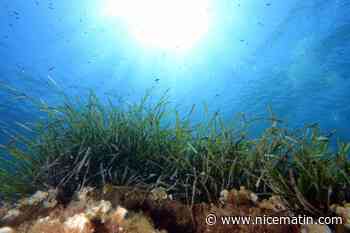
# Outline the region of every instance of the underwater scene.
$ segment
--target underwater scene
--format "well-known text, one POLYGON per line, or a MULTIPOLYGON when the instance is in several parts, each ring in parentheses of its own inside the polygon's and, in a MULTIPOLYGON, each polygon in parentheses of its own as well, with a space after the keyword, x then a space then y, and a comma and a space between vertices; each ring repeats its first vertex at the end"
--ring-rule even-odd
POLYGON ((79 0, 0 0, 0 233, 255 233, 344 233, 350 231, 350 0, 79 0))

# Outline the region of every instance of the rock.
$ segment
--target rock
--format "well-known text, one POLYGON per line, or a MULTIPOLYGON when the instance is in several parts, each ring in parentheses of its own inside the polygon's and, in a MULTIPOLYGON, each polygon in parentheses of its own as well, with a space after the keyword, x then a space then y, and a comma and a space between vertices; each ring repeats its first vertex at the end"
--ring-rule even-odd
MULTIPOLYGON (((62 201, 55 207, 55 191, 46 192, 38 191, 31 197, 21 202, 23 203, 16 208, 6 212, 7 218, 17 218, 13 224, 1 222, 2 225, 12 227, 19 233, 136 233, 159 233, 158 229, 164 229, 170 233, 201 233, 205 232, 218 233, 228 232, 233 233, 260 233, 264 232, 275 233, 286 232, 295 233, 300 231, 300 225, 269 225, 219 224, 208 226, 205 221, 207 215, 212 213, 218 216, 285 216, 290 212, 280 212, 285 208, 282 201, 277 195, 259 203, 256 194, 242 187, 238 190, 223 190, 220 194, 220 201, 223 205, 200 203, 194 203, 191 207, 177 200, 170 200, 165 188, 156 188, 151 191, 137 187, 118 187, 110 185, 101 190, 97 190, 87 187, 75 193, 75 198, 63 206, 62 201)), ((304 232, 312 233, 310 226, 304 226, 304 232)), ((342 209, 338 208, 338 213, 342 213, 342 209)), ((347 209, 346 205, 341 207, 347 209)))
POLYGON ((105 225, 108 230, 108 232, 118 233, 116 232, 123 232, 123 227, 125 224, 125 220, 128 212, 125 208, 118 206, 116 210, 115 211, 111 213, 109 220, 108 220, 105 225))
POLYGON ((51 208, 55 207, 58 203, 57 199, 58 191, 57 189, 50 189, 49 191, 48 189, 48 194, 47 198, 43 201, 43 207, 46 208, 51 208))
POLYGON ((91 207, 87 209, 86 214, 86 218, 87 216, 90 220, 99 219, 103 224, 108 216, 108 212, 112 209, 112 205, 109 201, 101 200, 99 204, 96 206, 91 207))
POLYGON ((69 218, 64 222, 64 226, 65 232, 70 233, 70 232, 79 233, 90 233, 94 232, 94 228, 91 222, 87 216, 83 213, 75 215, 74 216, 69 218))
POLYGON ((229 194, 229 191, 225 189, 221 191, 220 194, 219 201, 223 204, 225 204, 227 202, 229 194))
POLYGON ((51 189, 46 192, 40 191, 41 190, 38 191, 30 197, 21 199, 18 203, 17 206, 20 210, 27 210, 34 206, 39 206, 43 208, 52 208, 56 206, 58 202, 57 203, 56 197, 57 199, 57 190, 55 189, 51 189))
POLYGON ((108 184, 106 184, 103 188, 101 194, 97 199, 100 200, 102 199, 107 200, 111 202, 113 207, 117 207, 121 205, 127 209, 136 209, 141 207, 145 201, 146 200, 150 200, 150 193, 148 190, 137 188, 139 187, 119 186, 115 186, 108 184))
POLYGON ((123 226, 119 228, 120 232, 135 233, 156 233, 159 231, 156 231, 152 223, 143 215, 139 214, 136 214, 131 217, 125 220, 125 222, 121 225, 123 226))
POLYGON ((168 195, 165 188, 161 187, 157 187, 157 188, 152 189, 149 196, 150 199, 156 201, 160 201, 168 199, 168 195))
POLYGON ((15 220, 15 219, 21 215, 21 211, 20 210, 15 208, 16 209, 12 209, 7 212, 4 217, 2 217, 1 221, 4 222, 11 222, 15 220))
POLYGON ((94 188, 87 186, 88 187, 83 187, 80 191, 76 193, 75 199, 78 201, 85 202, 85 203, 89 201, 90 197, 92 196, 94 192, 94 188))
POLYGON ((38 222, 36 223, 47 223, 51 221, 52 221, 50 217, 51 216, 46 216, 48 217, 40 218, 36 221, 38 222))
POLYGON ((0 228, 0 233, 15 233, 15 230, 9 227, 4 227, 0 228))
POLYGON ((238 199, 240 204, 252 203, 256 203, 258 200, 258 198, 256 194, 248 190, 243 186, 241 186, 239 191, 238 192, 238 199))
POLYGON ((259 208, 265 209, 268 210, 272 210, 272 211, 277 213, 282 211, 286 211, 287 209, 287 208, 284 204, 281 197, 273 195, 267 200, 265 199, 259 203, 258 204, 259 208))
POLYGON ((126 217, 128 213, 128 211, 124 208, 120 206, 118 206, 116 210, 112 213, 111 217, 112 221, 116 223, 117 224, 121 225, 126 218, 126 217))
POLYGON ((36 221, 31 228, 30 227, 29 233, 65 233, 65 231, 63 227, 63 224, 58 220, 60 219, 52 219, 51 217, 47 216, 48 217, 41 218, 36 221))
POLYGON ((57 192, 55 189, 51 189, 46 192, 42 191, 38 191, 28 198, 24 198, 20 200, 15 204, 15 208, 11 209, 0 219, 0 223, 11 226, 17 225, 23 222, 37 219, 38 217, 47 215, 58 203, 56 200, 57 192))
POLYGON ((257 203, 258 201, 258 196, 254 193, 252 192, 248 195, 250 195, 250 199, 253 203, 257 203))
POLYGON ((230 191, 226 190, 222 190, 220 194, 220 199, 219 197, 220 202, 224 204, 239 205, 243 205, 256 204, 258 201, 258 196, 254 193, 248 190, 243 186, 242 187, 241 185, 240 190, 233 189, 230 191))
POLYGON ((2 219, 7 213, 8 212, 8 208, 5 206, 1 206, 0 209, 0 219, 2 219))
POLYGON ((28 198, 21 199, 19 202, 19 208, 21 208, 23 207, 37 205, 45 200, 46 200, 49 195, 49 193, 48 192, 38 191, 30 197, 28 198))
POLYGON ((345 228, 349 230, 350 230, 350 203, 347 203, 342 206, 333 204, 330 208, 335 214, 343 218, 343 223, 345 228))
POLYGON ((322 224, 306 224, 301 226, 301 233, 332 233, 331 229, 326 225, 322 224))

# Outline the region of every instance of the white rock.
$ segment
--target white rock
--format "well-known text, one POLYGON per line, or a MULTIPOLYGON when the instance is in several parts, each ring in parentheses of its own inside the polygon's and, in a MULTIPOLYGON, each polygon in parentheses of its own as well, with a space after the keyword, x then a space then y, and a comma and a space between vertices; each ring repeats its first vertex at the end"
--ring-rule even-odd
POLYGON ((40 191, 40 190, 31 196, 32 197, 21 199, 19 202, 19 207, 29 206, 36 205, 45 200, 46 200, 49 194, 46 192, 40 191))
POLYGON ((220 198, 219 199, 222 204, 223 204, 227 201, 229 193, 229 191, 225 189, 221 191, 220 194, 220 198))
POLYGON ((0 233, 15 233, 15 232, 12 228, 8 227, 3 227, 1 228, 0 229, 0 233))
POLYGON ((123 220, 125 218, 128 212, 127 209, 124 208, 120 206, 118 206, 116 210, 116 212, 123 220))
POLYGON ((48 217, 40 218, 36 221, 39 223, 44 223, 49 221, 50 220, 50 216, 46 216, 48 217))
POLYGON ((76 231, 79 233, 92 233, 94 230, 90 221, 83 212, 80 214, 74 215, 74 216, 69 218, 64 222, 64 226, 67 231, 72 230, 72 231, 76 231))
POLYGON ((120 225, 126 217, 127 213, 128 213, 127 209, 124 208, 120 206, 118 206, 114 213, 113 212, 112 218, 114 222, 120 225))
POLYGON ((107 216, 107 213, 111 210, 112 206, 112 205, 109 201, 101 200, 99 204, 99 205, 91 207, 86 211, 86 215, 89 219, 93 219, 97 218, 104 222, 107 216))
POLYGON ((56 206, 58 202, 57 203, 57 199, 56 201, 58 190, 56 189, 51 189, 49 190, 48 191, 48 195, 46 199, 44 200, 43 205, 44 208, 52 208, 56 206))
POLYGON ((258 201, 258 197, 255 193, 251 192, 253 193, 250 193, 250 200, 254 203, 256 203, 258 201))
POLYGON ((44 201, 48 196, 49 194, 46 192, 40 191, 38 191, 28 200, 32 202, 32 203, 29 202, 28 204, 33 204, 44 201))

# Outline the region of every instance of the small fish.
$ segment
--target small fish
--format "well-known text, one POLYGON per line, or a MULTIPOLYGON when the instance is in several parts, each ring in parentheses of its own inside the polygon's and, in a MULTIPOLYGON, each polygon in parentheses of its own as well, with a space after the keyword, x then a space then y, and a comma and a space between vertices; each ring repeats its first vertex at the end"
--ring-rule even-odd
POLYGON ((19 100, 28 99, 28 96, 24 95, 18 95, 20 96, 16 96, 16 97, 12 99, 16 100, 19 100))
POLYGON ((56 81, 49 75, 47 76, 49 80, 52 84, 58 88, 59 88, 59 87, 56 81))
POLYGON ((277 128, 277 126, 278 122, 275 120, 272 121, 272 126, 273 128, 277 128))
POLYGON ((266 6, 271 6, 271 3, 266 3, 266 6))
POLYGON ((292 142, 297 144, 299 142, 297 140, 289 136, 285 136, 285 138, 292 142))
POLYGON ((264 154, 265 157, 276 158, 277 156, 273 154, 264 154))
POLYGON ((51 71, 55 69, 55 66, 51 66, 48 70, 49 71, 51 71))
POLYGON ((161 80, 158 78, 157 78, 153 81, 158 82, 161 80))
POLYGON ((318 141, 325 142, 329 141, 329 138, 324 136, 320 136, 315 139, 318 141))
POLYGON ((31 132, 34 132, 32 129, 22 123, 21 123, 17 121, 16 120, 15 124, 31 132))

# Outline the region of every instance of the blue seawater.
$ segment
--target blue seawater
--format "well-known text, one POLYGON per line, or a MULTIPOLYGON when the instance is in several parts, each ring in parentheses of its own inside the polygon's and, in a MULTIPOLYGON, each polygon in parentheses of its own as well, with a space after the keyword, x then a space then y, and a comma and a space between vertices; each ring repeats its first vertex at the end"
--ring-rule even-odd
MULTIPOLYGON (((209 15, 207 32, 190 48, 185 51, 177 51, 145 45, 133 36, 130 23, 118 18, 112 19, 101 13, 108 0, 0 0, 0 83, 2 87, 0 94, 0 125, 2 129, 10 129, 18 122, 32 121, 42 116, 39 112, 9 93, 9 87, 52 104, 59 104, 61 100, 49 89, 54 82, 69 96, 84 96, 92 89, 99 97, 118 96, 130 102, 139 100, 149 88, 153 88, 155 96, 159 96, 168 88, 172 103, 187 112, 191 105, 206 103, 211 111, 219 111, 227 120, 242 111, 249 117, 269 115, 267 109, 270 105, 274 114, 287 123, 290 128, 302 127, 306 123, 318 122, 325 133, 336 130, 339 139, 350 141, 350 0, 283 0, 210 0, 206 10, 209 15)), ((157 38, 185 26, 186 22, 182 26, 175 23, 164 26, 165 31, 157 31, 153 36, 157 38)), ((156 8, 140 6, 135 0, 129 10, 138 15, 156 8)), ((174 12, 174 22, 182 20, 183 12, 174 12)), ((0 143, 9 141, 8 134, 1 132, 0 143)), ((253 133, 259 133, 260 127, 252 128, 253 133)), ((158 23, 165 19, 158 17, 154 23, 158 23)), ((194 118, 200 120, 202 116, 198 114, 194 118)), ((199 9, 199 5, 188 12, 199 9)), ((193 29, 183 33, 191 34, 193 29)))

